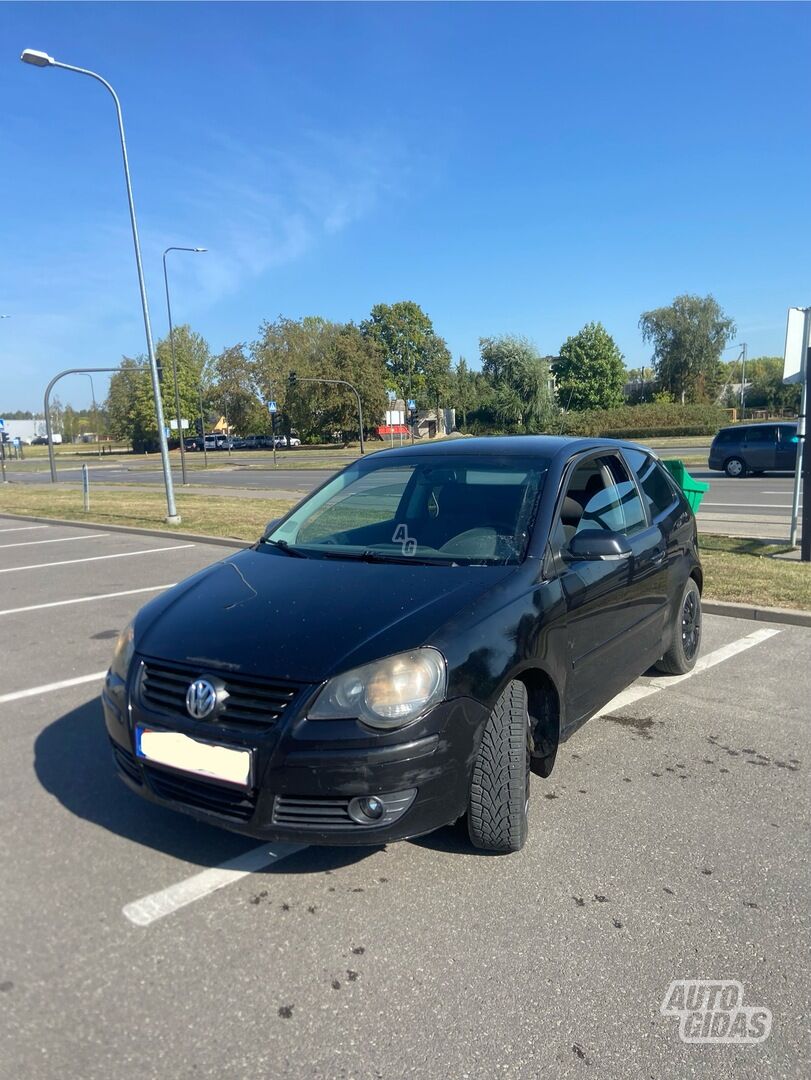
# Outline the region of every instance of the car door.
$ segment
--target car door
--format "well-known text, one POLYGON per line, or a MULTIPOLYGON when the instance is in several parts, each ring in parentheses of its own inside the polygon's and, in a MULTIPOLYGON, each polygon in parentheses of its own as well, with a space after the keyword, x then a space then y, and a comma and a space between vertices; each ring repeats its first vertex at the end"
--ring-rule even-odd
POLYGON ((793 471, 796 465, 797 445, 797 429, 796 425, 778 425, 778 437, 776 469, 783 471, 793 471))
POLYGON ((662 638, 664 614, 662 601, 665 552, 661 531, 651 524, 634 480, 616 453, 602 453, 579 461, 570 474, 561 498, 550 542, 566 605, 568 663, 565 694, 567 721, 575 727, 649 666, 662 638), (626 558, 589 560, 573 559, 567 549, 572 537, 585 529, 599 529, 623 534, 631 550, 626 558))
POLYGON ((777 429, 775 425, 767 424, 757 424, 748 428, 742 449, 745 461, 748 468, 753 471, 763 471, 776 468, 777 429))

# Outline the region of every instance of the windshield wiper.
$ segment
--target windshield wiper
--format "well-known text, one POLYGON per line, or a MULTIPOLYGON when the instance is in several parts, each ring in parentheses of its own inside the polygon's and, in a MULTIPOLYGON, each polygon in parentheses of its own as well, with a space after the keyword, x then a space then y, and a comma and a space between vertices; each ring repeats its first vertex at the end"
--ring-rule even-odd
POLYGON ((454 560, 436 558, 412 556, 381 552, 371 549, 360 551, 323 551, 318 554, 322 557, 329 559, 344 559, 374 563, 395 563, 407 565, 424 565, 455 566, 460 565, 454 560))
POLYGON ((271 545, 277 548, 286 554, 295 557, 307 559, 309 556, 299 549, 294 547, 290 546, 288 542, 283 540, 273 540, 262 536, 261 543, 271 545))

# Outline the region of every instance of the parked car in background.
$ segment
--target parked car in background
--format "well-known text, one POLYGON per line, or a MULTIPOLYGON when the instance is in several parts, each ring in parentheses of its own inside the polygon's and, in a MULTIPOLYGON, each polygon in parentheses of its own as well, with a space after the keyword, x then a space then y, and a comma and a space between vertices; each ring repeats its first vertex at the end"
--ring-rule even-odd
POLYGON ((726 472, 728 477, 741 478, 750 474, 759 475, 767 471, 782 471, 793 472, 796 464, 797 442, 797 424, 788 422, 765 422, 752 424, 740 424, 720 429, 711 445, 708 464, 709 469, 726 472))
POLYGON ((276 436, 276 447, 283 449, 290 447, 296 447, 301 445, 301 440, 297 437, 291 435, 289 439, 285 436, 276 436))
POLYGON ((518 436, 469 439, 390 450, 353 463, 268 529, 259 542, 169 589, 145 606, 118 639, 101 698, 115 762, 124 783, 146 799, 244 834, 294 843, 375 845, 423 834, 465 816, 473 845, 495 852, 517 851, 527 838, 530 771, 549 776, 560 743, 653 664, 673 676, 693 669, 701 644, 701 572, 695 518, 681 490, 654 455, 639 446, 609 440, 518 436))
POLYGON ((245 445, 244 448, 253 450, 264 449, 273 449, 273 437, 269 435, 260 435, 255 434, 245 437, 244 441, 245 445))

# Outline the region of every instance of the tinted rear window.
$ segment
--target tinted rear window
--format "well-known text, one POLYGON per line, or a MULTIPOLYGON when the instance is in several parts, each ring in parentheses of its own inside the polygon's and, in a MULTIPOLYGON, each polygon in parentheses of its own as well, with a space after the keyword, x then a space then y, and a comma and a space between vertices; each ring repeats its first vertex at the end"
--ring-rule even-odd
POLYGON ((740 438, 740 433, 734 429, 722 429, 717 434, 714 441, 719 444, 730 443, 740 438))

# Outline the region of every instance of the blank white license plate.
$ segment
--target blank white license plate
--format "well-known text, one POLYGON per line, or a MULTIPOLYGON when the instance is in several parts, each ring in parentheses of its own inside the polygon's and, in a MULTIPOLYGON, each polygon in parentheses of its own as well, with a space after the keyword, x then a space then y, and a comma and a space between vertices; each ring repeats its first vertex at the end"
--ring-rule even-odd
POLYGON ((137 757, 207 778, 224 781, 246 788, 250 787, 252 767, 252 752, 200 741, 178 732, 159 731, 137 726, 135 732, 135 745, 137 757))

